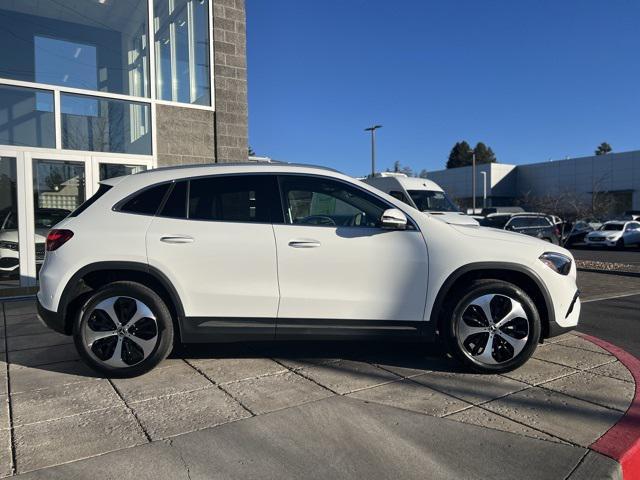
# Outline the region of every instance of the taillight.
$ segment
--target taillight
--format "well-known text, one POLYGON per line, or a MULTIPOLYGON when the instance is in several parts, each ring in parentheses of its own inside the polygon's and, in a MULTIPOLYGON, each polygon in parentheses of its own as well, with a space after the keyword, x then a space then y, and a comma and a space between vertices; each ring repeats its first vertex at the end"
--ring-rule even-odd
POLYGON ((57 249, 73 237, 74 233, 72 231, 64 229, 52 229, 48 234, 46 240, 46 251, 54 251, 57 249))
POLYGON ((561 234, 560 230, 556 227, 555 229, 555 233, 557 236, 561 236, 561 234))

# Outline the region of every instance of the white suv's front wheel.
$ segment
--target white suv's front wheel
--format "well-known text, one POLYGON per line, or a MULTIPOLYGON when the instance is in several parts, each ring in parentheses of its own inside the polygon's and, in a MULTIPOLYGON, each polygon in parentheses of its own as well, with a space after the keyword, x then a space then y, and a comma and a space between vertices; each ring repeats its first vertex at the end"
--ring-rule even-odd
POLYGON ((160 297, 148 287, 135 282, 119 281, 101 287, 87 300, 75 322, 73 331, 75 344, 81 357, 94 369, 110 377, 131 377, 145 373, 155 367, 169 354, 173 341, 173 324, 169 310, 160 297))
POLYGON ((498 280, 476 280, 463 292, 454 292, 445 310, 444 336, 450 350, 455 357, 473 370, 485 373, 499 373, 512 370, 520 366, 528 360, 534 352, 540 338, 541 324, 537 308, 529 296, 520 288, 513 284, 498 280))

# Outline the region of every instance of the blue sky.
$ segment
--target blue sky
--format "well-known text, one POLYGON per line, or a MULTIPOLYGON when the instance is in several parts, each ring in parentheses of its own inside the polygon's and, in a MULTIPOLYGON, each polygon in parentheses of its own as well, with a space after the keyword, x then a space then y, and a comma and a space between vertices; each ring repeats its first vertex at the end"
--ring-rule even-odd
POLYGON ((379 170, 390 166, 397 160, 416 169, 437 170, 443 168, 453 143, 464 138, 472 144, 482 140, 494 149, 500 162, 517 164, 588 155, 604 140, 616 151, 640 149, 640 2, 631 0, 246 0, 247 13, 250 144, 257 153, 281 160, 327 165, 353 175, 367 174, 370 167, 369 138, 362 129, 377 122, 383 125, 377 141, 379 170))

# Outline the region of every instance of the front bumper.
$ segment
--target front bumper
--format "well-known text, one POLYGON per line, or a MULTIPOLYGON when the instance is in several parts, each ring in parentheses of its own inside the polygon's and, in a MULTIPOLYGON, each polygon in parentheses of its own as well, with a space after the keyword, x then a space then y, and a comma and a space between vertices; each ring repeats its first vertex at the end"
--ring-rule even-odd
POLYGON ((580 294, 579 290, 576 290, 572 300, 566 312, 556 312, 556 315, 562 315, 568 325, 564 326, 560 325, 556 320, 549 319, 548 326, 548 331, 544 338, 551 338, 568 332, 576 328, 579 319, 581 308, 580 294))
POLYGON ((59 333, 69 335, 65 330, 65 325, 64 318, 57 312, 48 310, 42 306, 39 299, 37 299, 37 314, 40 319, 46 324, 46 326, 59 333))
POLYGON ((597 241, 591 240, 587 238, 584 243, 589 246, 598 246, 615 247, 617 244, 617 240, 608 240, 608 239, 597 241))

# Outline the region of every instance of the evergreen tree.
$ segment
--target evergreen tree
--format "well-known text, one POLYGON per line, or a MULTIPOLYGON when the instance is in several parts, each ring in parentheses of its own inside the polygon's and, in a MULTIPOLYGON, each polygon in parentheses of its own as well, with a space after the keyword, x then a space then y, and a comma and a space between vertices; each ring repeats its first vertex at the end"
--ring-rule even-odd
POLYGON ((476 163, 479 164, 496 163, 497 161, 496 157, 494 153, 491 148, 486 145, 482 142, 478 142, 474 150, 476 157, 476 163))
POLYGON ((604 142, 599 145, 595 151, 596 156, 597 155, 605 155, 611 152, 613 150, 612 149, 611 145, 606 142, 604 142))
POLYGON ((447 168, 456 168, 471 165, 472 161, 472 154, 470 145, 464 140, 456 143, 450 152, 446 167, 447 168))

